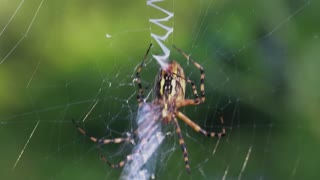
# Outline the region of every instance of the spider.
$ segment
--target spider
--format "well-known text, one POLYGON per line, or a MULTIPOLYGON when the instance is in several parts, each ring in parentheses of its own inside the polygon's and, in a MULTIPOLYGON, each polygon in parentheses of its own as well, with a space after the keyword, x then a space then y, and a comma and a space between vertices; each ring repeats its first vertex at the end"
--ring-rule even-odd
MULTIPOLYGON (((159 106, 161 110, 160 120, 165 124, 173 123, 177 136, 178 134, 179 143, 183 152, 185 167, 188 173, 191 173, 187 149, 181 131, 180 126, 177 119, 180 119, 196 131, 208 137, 219 137, 225 136, 226 132, 225 128, 223 125, 221 132, 209 132, 203 129, 180 111, 179 108, 191 105, 198 105, 205 102, 205 89, 204 84, 205 76, 203 67, 195 61, 188 55, 185 52, 173 45, 173 47, 189 61, 193 63, 195 67, 200 70, 200 97, 199 97, 195 83, 191 80, 185 77, 183 69, 179 63, 174 60, 170 61, 166 69, 160 68, 155 80, 154 95, 155 98, 152 102, 152 104, 159 106), (185 94, 186 84, 190 84, 195 99, 186 99, 185 94)), ((152 45, 151 43, 145 55, 142 62, 137 68, 135 76, 135 81, 138 86, 138 91, 137 100, 141 108, 145 102, 144 99, 144 92, 141 81, 140 76, 141 71, 152 45)), ((92 141, 99 144, 99 145, 112 143, 133 142, 132 137, 108 139, 99 139, 93 136, 87 135, 86 131, 77 125, 73 119, 73 121, 80 133, 88 137, 92 141)), ((132 155, 128 155, 124 160, 116 164, 110 163, 102 154, 101 157, 102 160, 113 168, 119 168, 124 166, 126 162, 133 160, 132 155)), ((219 118, 222 125, 224 124, 223 113, 219 111, 219 118)))

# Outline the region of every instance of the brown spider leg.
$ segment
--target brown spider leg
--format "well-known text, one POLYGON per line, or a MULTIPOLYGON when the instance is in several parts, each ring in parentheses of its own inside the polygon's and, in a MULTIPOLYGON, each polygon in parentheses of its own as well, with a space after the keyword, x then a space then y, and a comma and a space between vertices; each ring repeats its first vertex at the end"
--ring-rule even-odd
POLYGON ((130 155, 126 156, 126 158, 122 161, 121 161, 118 163, 114 164, 107 160, 105 156, 101 153, 100 152, 100 157, 102 161, 103 161, 111 167, 114 168, 120 168, 124 166, 127 162, 133 160, 132 156, 133 157, 134 156, 130 155))
POLYGON ((177 102, 176 103, 176 107, 179 108, 184 106, 193 105, 198 105, 199 103, 200 102, 196 100, 198 99, 184 99, 182 100, 181 100, 177 102))
MULTIPOLYGON (((114 168, 119 168, 123 167, 126 163, 134 159, 133 158, 133 157, 138 154, 137 149, 129 155, 127 155, 125 159, 119 162, 114 164, 107 160, 107 158, 102 154, 104 153, 100 152, 100 157, 102 161, 103 161, 111 167, 114 168)), ((146 143, 147 143, 147 139, 142 139, 141 142, 141 146, 146 143)), ((137 131, 136 129, 135 134, 137 134, 138 129, 137 131)))
POLYGON ((88 135, 85 130, 84 130, 76 123, 74 119, 73 118, 73 123, 79 131, 82 134, 87 137, 92 141, 95 143, 102 144, 106 144, 113 143, 118 144, 124 142, 129 142, 133 143, 133 139, 131 137, 123 138, 117 138, 109 139, 103 138, 99 139, 95 137, 88 135))
POLYGON ((194 104, 192 105, 197 105, 201 103, 196 87, 194 81, 190 80, 191 79, 186 79, 175 73, 171 73, 174 74, 184 80, 188 83, 190 83, 192 88, 192 91, 195 97, 194 104))
POLYGON ((141 82, 140 73, 144 64, 145 61, 151 48, 152 44, 153 43, 151 43, 145 55, 144 56, 143 60, 139 66, 138 66, 135 77, 135 81, 137 82, 139 90, 139 92, 137 96, 137 100, 139 104, 139 106, 141 106, 144 98, 144 92, 141 82))
POLYGON ((174 48, 184 56, 187 60, 192 62, 200 71, 200 82, 201 102, 202 104, 205 100, 205 91, 204 84, 205 76, 205 72, 202 66, 195 61, 189 56, 191 55, 187 55, 185 52, 178 48, 174 45, 173 46, 174 48))
MULTIPOLYGON (((208 137, 214 137, 216 136, 221 137, 225 135, 226 133, 225 127, 223 125, 222 130, 222 131, 218 133, 216 132, 208 132, 203 129, 197 124, 190 119, 185 115, 179 111, 178 110, 176 114, 177 116, 177 117, 184 121, 187 124, 197 132, 199 132, 208 137)), ((221 112, 220 116, 220 120, 222 125, 224 124, 224 120, 221 112)))
POLYGON ((195 97, 194 104, 195 102, 195 105, 199 104, 203 101, 200 101, 199 96, 197 92, 197 90, 195 84, 192 80, 188 79, 187 78, 187 82, 191 84, 193 93, 195 97))
MULTIPOLYGON (((106 144, 113 143, 117 144, 123 142, 133 142, 133 139, 129 138, 123 138, 105 139, 98 139, 95 137, 87 135, 86 131, 84 131, 73 119, 73 123, 79 131, 82 134, 87 137, 92 141, 99 144, 106 144)), ((119 168, 123 167, 126 162, 130 160, 131 160, 131 156, 129 154, 126 159, 116 164, 114 164, 110 163, 104 155, 100 152, 100 157, 102 161, 103 161, 111 167, 114 168, 119 168)), ((98 149, 101 151, 100 148, 98 149)))
POLYGON ((179 143, 183 152, 184 159, 185 163, 185 167, 188 173, 191 173, 191 169, 190 168, 188 154, 186 146, 183 138, 179 124, 175 116, 173 116, 173 121, 176 129, 176 133, 177 133, 179 139, 179 143))

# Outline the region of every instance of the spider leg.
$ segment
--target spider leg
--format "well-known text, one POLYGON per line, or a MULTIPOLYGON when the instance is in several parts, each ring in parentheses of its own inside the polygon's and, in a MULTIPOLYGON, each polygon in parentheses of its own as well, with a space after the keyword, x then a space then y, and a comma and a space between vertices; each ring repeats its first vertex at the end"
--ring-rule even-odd
POLYGON ((190 173, 191 172, 189 162, 188 154, 186 146, 183 138, 179 124, 175 116, 174 115, 173 120, 176 130, 176 134, 177 133, 179 139, 179 143, 183 152, 184 159, 185 163, 185 167, 188 173, 190 173))
POLYGON ((195 97, 194 104, 197 105, 201 103, 203 103, 204 99, 203 102, 201 99, 201 102, 198 94, 197 91, 195 84, 192 80, 188 79, 187 78, 187 82, 191 84, 193 93, 195 97))
MULTIPOLYGON (((200 127, 199 125, 194 122, 189 118, 185 115, 179 111, 178 110, 176 114, 178 118, 179 118, 187 124, 197 132, 199 132, 208 137, 214 137, 216 136, 221 137, 225 135, 226 133, 225 127, 223 125, 222 130, 222 131, 218 133, 216 132, 208 132, 200 127)), ((220 114, 220 120, 222 125, 224 124, 224 120, 221 111, 220 114)))
POLYGON ((126 158, 118 163, 114 164, 107 160, 105 156, 101 153, 100 152, 100 157, 102 161, 103 161, 111 167, 114 168, 120 168, 124 166, 127 162, 133 160, 133 156, 131 155, 126 156, 126 158))
POLYGON ((181 100, 177 102, 176 103, 176 107, 179 108, 184 106, 193 105, 198 105, 199 103, 200 102, 196 100, 198 99, 184 99, 182 100, 181 100))
MULTIPOLYGON (((147 146, 144 144, 148 143, 149 139, 143 138, 142 138, 139 143, 140 148, 134 149, 134 151, 129 155, 127 155, 125 159, 119 162, 114 164, 109 161, 103 154, 100 149, 100 157, 102 161, 103 161, 111 167, 114 168, 120 168, 124 166, 127 162, 134 160, 134 157, 137 156, 141 156, 143 158, 143 147, 147 146), (140 149, 141 147, 142 149, 140 149)), ((136 135, 138 132, 138 128, 135 132, 136 135)))
MULTIPOLYGON (((107 144, 111 143, 118 144, 124 142, 129 142, 133 144, 134 144, 134 142, 133 138, 129 137, 125 138, 117 138, 109 139, 103 138, 99 139, 95 137, 88 135, 85 130, 84 130, 76 123, 74 119, 72 119, 73 123, 79 131, 82 134, 87 137, 92 141, 95 143, 98 143, 99 145, 103 144, 107 144)), ((132 156, 130 155, 127 156, 124 160, 119 162, 119 163, 114 164, 107 160, 107 159, 102 153, 100 148, 99 146, 100 153, 100 157, 102 161, 103 161, 111 167, 114 168, 120 168, 124 166, 126 162, 132 160, 132 156)))
MULTIPOLYGON (((174 45, 173 46, 174 48, 184 56, 187 60, 192 62, 200 71, 200 88, 201 102, 202 104, 205 100, 205 91, 204 84, 205 76, 205 72, 202 66, 191 58, 189 54, 188 56, 185 52, 178 48, 174 45)), ((192 81, 188 83, 191 83, 193 91, 196 97, 197 100, 197 94, 195 90, 196 89, 194 84, 192 81)))
POLYGON ((137 96, 137 100, 139 104, 139 106, 141 106, 144 98, 144 92, 141 82, 140 73, 141 71, 148 54, 151 48, 152 44, 153 43, 151 43, 140 65, 138 66, 135 77, 135 82, 136 80, 139 90, 139 92, 137 96))
POLYGON ((107 144, 111 143, 118 144, 123 142, 127 142, 134 143, 134 142, 133 138, 129 137, 125 138, 115 138, 111 139, 103 138, 99 139, 93 136, 88 135, 85 130, 80 127, 75 121, 76 120, 72 119, 73 123, 77 129, 78 129, 80 133, 87 137, 92 141, 95 143, 102 144, 107 144))

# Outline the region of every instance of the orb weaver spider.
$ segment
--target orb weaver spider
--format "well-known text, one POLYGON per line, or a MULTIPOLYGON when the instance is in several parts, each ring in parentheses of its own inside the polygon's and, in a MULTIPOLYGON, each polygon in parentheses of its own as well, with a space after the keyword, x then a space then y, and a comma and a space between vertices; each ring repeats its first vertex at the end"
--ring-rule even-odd
MULTIPOLYGON (((203 67, 195 61, 188 55, 185 52, 173 45, 173 47, 189 61, 193 63, 195 67, 200 70, 200 97, 199 97, 195 83, 191 80, 185 77, 183 69, 179 63, 174 60, 169 63, 167 69, 160 68, 155 80, 154 93, 155 98, 152 102, 152 104, 159 106, 161 110, 161 117, 164 124, 168 124, 173 121, 176 133, 179 139, 179 143, 183 152, 185 167, 188 173, 191 173, 189 162, 188 153, 177 118, 181 119, 184 122, 196 131, 208 137, 214 137, 218 136, 219 138, 227 134, 224 125, 221 132, 209 132, 203 129, 180 111, 178 109, 185 106, 194 105, 198 105, 205 102, 205 91, 204 84, 205 76, 203 67), (191 85, 192 91, 195 98, 193 99, 185 99, 185 91, 187 83, 191 85)), ((74 120, 72 121, 78 129, 80 133, 88 137, 92 141, 100 145, 103 144, 129 142, 133 143, 133 137, 107 139, 103 138, 101 139, 88 135, 85 130, 78 126, 74 120)), ((139 87, 138 92, 137 99, 140 108, 145 103, 144 98, 144 92, 140 77, 141 70, 148 55, 152 44, 150 44, 142 62, 137 68, 135 76, 135 81, 139 87)), ((133 160, 132 154, 127 156, 124 160, 116 164, 110 163, 102 154, 100 156, 102 160, 113 168, 119 168, 124 166, 126 162, 133 160)), ((219 111, 219 118, 222 125, 224 124, 223 113, 219 111)))

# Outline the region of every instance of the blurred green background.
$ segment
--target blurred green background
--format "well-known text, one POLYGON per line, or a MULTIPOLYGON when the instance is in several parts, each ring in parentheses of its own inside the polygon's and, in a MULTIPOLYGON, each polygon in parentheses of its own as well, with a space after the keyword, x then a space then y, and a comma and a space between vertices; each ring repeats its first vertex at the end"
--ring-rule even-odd
MULTIPOLYGON (((320 48, 319 1, 289 0, 254 1, 206 0, 196 1, 170 0, 156 4, 174 13, 174 17, 165 25, 174 27, 174 31, 165 43, 170 47, 174 44, 193 56, 206 70, 206 103, 196 107, 187 107, 181 110, 207 130, 214 130, 213 126, 219 125, 216 114, 217 109, 223 109, 228 135, 221 140, 205 138, 180 122, 189 152, 192 174, 188 175, 185 171, 182 155, 175 136, 168 136, 161 148, 156 175, 157 179, 260 179, 319 179, 320 126, 319 115, 320 99, 318 69, 320 65, 320 48)), ((94 105, 98 101, 84 123, 79 124, 96 137, 117 137, 133 129, 137 110, 136 95, 136 88, 132 81, 135 68, 140 62, 150 42, 155 43, 151 53, 161 52, 160 48, 150 36, 150 33, 162 34, 166 32, 148 22, 150 18, 162 18, 166 15, 147 5, 145 1, 114 0, 100 1, 40 1, 0 0, 0 152, 0 179, 117 179, 122 170, 112 169, 99 160, 96 146, 78 133, 71 122, 72 118, 82 120, 94 105), (24 148, 23 154, 15 166, 15 162, 24 148)), ((141 75, 147 91, 152 90, 154 78, 160 66, 153 60, 148 62, 141 75)), ((199 72, 178 53, 172 49, 171 58, 177 60, 184 68, 187 76, 199 83, 199 72)), ((104 152, 114 161, 120 160, 126 150, 117 146, 112 145, 104 147, 104 152)), ((192 92, 188 89, 186 97, 192 97, 192 92)), ((167 131, 174 131, 170 125, 167 131)))

